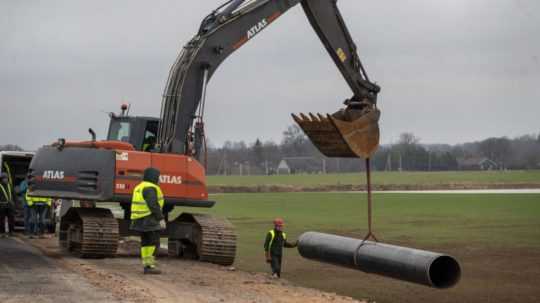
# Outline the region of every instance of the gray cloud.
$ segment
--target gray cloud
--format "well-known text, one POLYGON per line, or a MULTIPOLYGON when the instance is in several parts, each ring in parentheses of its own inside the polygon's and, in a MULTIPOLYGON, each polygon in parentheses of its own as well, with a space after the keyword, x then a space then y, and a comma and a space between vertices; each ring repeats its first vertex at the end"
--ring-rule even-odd
MULTIPOLYGON (((412 131, 425 141, 454 143, 502 135, 512 136, 539 131, 540 95, 540 2, 531 0, 454 0, 364 1, 340 0, 339 4, 370 76, 383 87, 379 102, 382 110, 382 142, 395 141, 401 131, 412 131)), ((86 128, 93 127, 102 138, 106 132, 108 118, 102 111, 116 111, 123 99, 133 104, 133 114, 158 116, 160 108, 161 96, 169 69, 181 47, 195 33, 202 18, 221 2, 217 1, 123 1, 0 1, 0 113, 0 143, 14 143, 33 149, 61 137, 76 139, 87 139, 86 128)), ((332 112, 351 94, 307 22, 298 6, 231 57, 218 71, 209 86, 207 113, 207 130, 212 141, 219 144, 228 139, 254 141, 257 137, 279 141, 283 129, 292 122, 290 112, 332 112)))

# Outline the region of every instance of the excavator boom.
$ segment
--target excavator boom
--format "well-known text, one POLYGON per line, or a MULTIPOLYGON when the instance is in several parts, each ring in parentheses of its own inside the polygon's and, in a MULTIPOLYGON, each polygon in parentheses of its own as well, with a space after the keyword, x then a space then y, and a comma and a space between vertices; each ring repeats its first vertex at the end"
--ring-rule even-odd
MULTIPOLYGON (((158 145, 161 152, 169 153, 192 154, 190 149, 193 133, 192 128, 204 113, 204 95, 207 84, 221 63, 234 52, 240 48, 294 6, 301 4, 310 23, 334 62, 353 92, 353 97, 345 102, 348 107, 324 119, 306 119, 293 116, 296 121, 322 153, 331 157, 368 157, 377 149, 379 138, 378 120, 380 113, 376 107, 377 98, 380 88, 370 81, 358 56, 356 46, 351 37, 337 6, 337 0, 255 0, 251 1, 235 0, 227 3, 204 19, 197 34, 183 49, 171 69, 164 93, 161 114, 161 122, 158 137, 158 145)), ((200 143, 195 129, 195 156, 200 155, 200 143)))

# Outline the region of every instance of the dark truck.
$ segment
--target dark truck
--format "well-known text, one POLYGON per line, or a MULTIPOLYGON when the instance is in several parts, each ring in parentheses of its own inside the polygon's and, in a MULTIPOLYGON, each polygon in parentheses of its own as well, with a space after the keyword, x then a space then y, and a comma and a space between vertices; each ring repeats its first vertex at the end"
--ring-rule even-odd
MULTIPOLYGON (((15 230, 24 230, 24 211, 23 206, 24 200, 23 193, 20 193, 19 187, 21 183, 25 178, 27 176, 30 164, 34 155, 34 152, 8 151, 0 151, 0 173, 5 173, 7 174, 12 185, 15 207, 15 230)), ((49 212, 48 229, 49 232, 54 233, 56 224, 56 218, 54 209, 49 212)))

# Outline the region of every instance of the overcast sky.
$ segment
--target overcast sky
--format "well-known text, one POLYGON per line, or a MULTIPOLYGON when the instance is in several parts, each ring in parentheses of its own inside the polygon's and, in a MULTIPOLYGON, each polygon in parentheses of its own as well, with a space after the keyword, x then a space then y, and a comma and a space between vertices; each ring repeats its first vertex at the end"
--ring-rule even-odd
MULTIPOLYGON (((459 143, 495 136, 512 136, 540 132, 540 0, 412 0, 404 1, 340 0, 339 4, 371 79, 383 87, 378 101, 382 112, 381 126, 383 143, 395 142, 402 131, 414 132, 425 143, 459 143)), ((132 114, 159 116, 162 93, 170 67, 182 46, 195 34, 203 17, 222 2, 217 0, 183 1, 137 1, 129 0, 103 1, 30 1, 0 0, 0 144, 14 143, 30 150, 60 138, 88 139, 87 129, 91 127, 103 138, 109 123, 105 112, 117 111, 122 101, 132 103, 132 114)), ((218 145, 229 139, 251 142, 257 139, 280 141, 282 131, 292 123, 290 112, 334 112, 351 93, 306 20, 299 5, 293 9, 227 60, 217 72, 209 86, 206 118, 207 132, 213 144, 218 145)))

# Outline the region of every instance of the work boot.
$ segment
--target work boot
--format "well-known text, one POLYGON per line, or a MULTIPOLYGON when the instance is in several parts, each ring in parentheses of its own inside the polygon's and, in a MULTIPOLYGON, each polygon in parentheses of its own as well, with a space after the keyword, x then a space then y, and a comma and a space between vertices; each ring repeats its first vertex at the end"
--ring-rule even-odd
POLYGON ((161 271, 155 267, 146 266, 145 268, 144 266, 144 274, 157 275, 161 274, 161 271))

